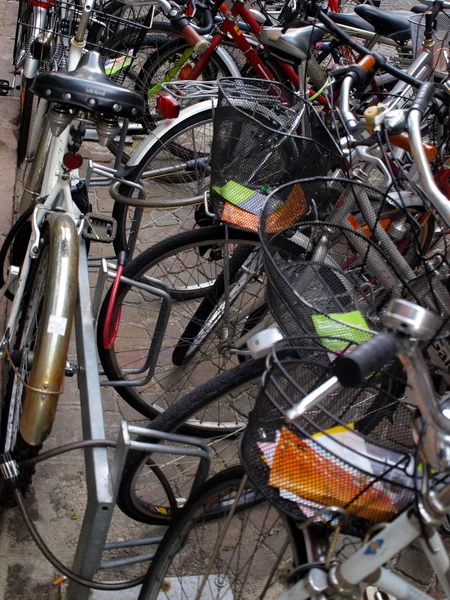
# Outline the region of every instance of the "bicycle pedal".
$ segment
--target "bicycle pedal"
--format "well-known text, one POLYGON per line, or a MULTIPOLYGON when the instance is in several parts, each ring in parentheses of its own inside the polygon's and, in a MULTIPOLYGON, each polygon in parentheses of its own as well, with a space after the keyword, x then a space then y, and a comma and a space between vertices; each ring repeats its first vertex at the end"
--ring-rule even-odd
POLYGON ((13 88, 10 84, 8 80, 4 79, 0 79, 0 96, 7 96, 10 90, 11 91, 13 88))
POLYGON ((109 243, 113 242, 115 239, 117 231, 117 222, 114 218, 95 213, 87 213, 85 216, 85 223, 83 233, 83 238, 94 242, 109 243))

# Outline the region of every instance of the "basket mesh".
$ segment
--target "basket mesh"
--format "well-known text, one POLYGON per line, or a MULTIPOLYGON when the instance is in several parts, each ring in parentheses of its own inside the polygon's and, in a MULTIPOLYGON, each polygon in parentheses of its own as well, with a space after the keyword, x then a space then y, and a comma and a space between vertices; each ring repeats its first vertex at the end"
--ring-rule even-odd
POLYGON ((425 268, 421 271, 413 267, 422 244, 422 232, 416 219, 391 198, 382 196, 379 192, 353 181, 328 179, 319 177, 294 182, 275 190, 266 201, 260 221, 260 235, 268 284, 267 299, 273 315, 286 335, 294 336, 306 333, 343 336, 357 343, 367 340, 367 330, 378 330, 378 316, 389 299, 402 296, 442 314, 442 307, 438 306, 438 292, 448 298, 445 288, 425 268), (292 202, 292 195, 306 208, 302 213, 289 209, 290 225, 273 217, 292 202), (328 220, 305 220, 315 214, 328 220))
MULTIPOLYGON (((450 16, 446 13, 442 12, 437 15, 434 25, 433 37, 435 45, 434 48, 434 65, 437 71, 442 73, 448 72, 448 65, 450 57, 449 45, 450 41, 450 16)), ((425 29, 425 14, 418 14, 409 18, 411 32, 411 36, 414 58, 421 52, 425 29)))
MULTIPOLYGON (((339 151, 314 108, 283 85, 274 82, 248 79, 223 78, 219 80, 219 97, 214 119, 214 132, 212 148, 211 187, 211 200, 214 211, 218 218, 239 228, 256 231, 263 204, 271 190, 297 176, 325 175, 338 165, 340 160, 339 151)), ((304 207, 300 198, 293 198, 286 212, 302 212, 304 207)))
POLYGON ((261 391, 240 444, 241 460, 255 486, 279 509, 298 520, 309 518, 322 507, 337 506, 344 508, 358 520, 358 530, 365 521, 372 523, 388 521, 413 502, 415 492, 414 461, 411 454, 414 450, 411 426, 411 419, 414 408, 407 403, 407 389, 401 364, 394 362, 384 371, 372 375, 365 386, 358 388, 346 388, 333 393, 320 404, 288 426, 283 413, 332 376, 332 362, 336 355, 323 345, 324 339, 297 340, 295 348, 286 348, 275 351, 270 358, 261 391))
MULTIPOLYGON (((71 38, 76 32, 82 9, 74 3, 57 1, 53 5, 49 2, 44 28, 33 27, 33 5, 26 0, 21 0, 19 6, 18 22, 13 63, 17 70, 22 66, 26 56, 30 56, 38 60, 40 70, 66 70, 71 38)), ((133 12, 133 22, 119 16, 123 11, 117 9, 117 14, 109 14, 100 7, 91 11, 86 49, 100 52, 104 60, 106 74, 119 84, 123 83, 132 64, 149 29, 148 24, 151 17, 148 6, 136 7, 133 12)))

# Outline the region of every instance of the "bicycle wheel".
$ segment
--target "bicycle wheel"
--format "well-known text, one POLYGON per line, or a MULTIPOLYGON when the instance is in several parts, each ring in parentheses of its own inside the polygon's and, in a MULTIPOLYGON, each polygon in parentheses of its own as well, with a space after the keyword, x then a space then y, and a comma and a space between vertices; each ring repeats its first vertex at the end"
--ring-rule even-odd
MULTIPOLYGON (((226 227, 216 226, 181 233, 156 244, 128 264, 124 271, 124 277, 145 281, 145 276, 155 277, 166 284, 174 301, 168 326, 163 339, 155 372, 151 381, 138 387, 118 387, 117 391, 127 403, 147 417, 152 418, 161 412, 183 395, 192 390, 204 381, 237 364, 237 357, 229 353, 217 337, 220 333, 219 329, 205 341, 195 358, 183 367, 175 367, 173 361, 173 351, 187 325, 191 321, 199 303, 210 289, 223 269, 223 257, 228 253, 231 257, 238 246, 247 245, 255 247, 259 245, 256 235, 229 229, 227 238, 226 227)), ((155 323, 160 311, 160 300, 140 290, 139 295, 131 287, 120 285, 113 317, 121 312, 116 340, 110 350, 104 347, 105 320, 110 294, 105 297, 98 320, 97 336, 99 355, 106 375, 110 381, 123 380, 131 381, 143 375, 131 374, 129 370, 143 366, 154 334, 155 323)))
MULTIPOLYGON (((32 267, 21 304, 19 324, 15 338, 11 344, 11 359, 15 365, 16 373, 8 362, 7 367, 7 376, 6 393, 3 400, 0 424, 0 442, 1 452, 14 451, 14 456, 17 461, 36 456, 39 452, 42 446, 31 446, 24 441, 18 430, 20 414, 25 393, 25 389, 20 379, 27 381, 31 370, 28 364, 27 355, 34 351, 39 327, 39 317, 46 286, 47 269, 49 252, 48 237, 44 237, 45 243, 41 250, 39 257, 32 263, 32 267)), ((31 482, 35 467, 29 467, 20 471, 20 483, 22 492, 26 492, 31 482)), ((14 504, 11 492, 3 487, 3 479, 0 479, 0 506, 10 506, 14 504)))
MULTIPOLYGON (((213 129, 212 125, 213 115, 212 110, 209 105, 205 110, 181 120, 172 128, 156 139, 133 170, 133 182, 141 181, 145 189, 145 204, 138 224, 135 219, 137 215, 135 207, 115 201, 112 213, 118 224, 118 229, 114 245, 116 252, 129 248, 133 237, 137 253, 141 252, 152 243, 156 243, 168 235, 173 235, 180 228, 187 227, 191 229, 194 224, 193 214, 194 208, 209 186, 208 162, 211 148, 213 129), (187 202, 181 201, 188 198, 187 202)), ((118 190, 132 202, 137 193, 130 187, 124 186, 118 190)))
MULTIPOLYGON (((161 90, 160 82, 178 80, 181 69, 185 69, 181 78, 186 79, 197 63, 199 56, 191 52, 191 46, 181 37, 170 38, 165 44, 156 49, 143 66, 137 80, 135 89, 142 92, 146 96, 147 102, 147 109, 144 119, 145 124, 149 131, 153 129, 157 123, 164 118, 156 111, 156 93, 161 90)), ((217 52, 213 52, 199 79, 207 81, 213 81, 220 77, 229 77, 234 75, 217 52)))
MULTIPOLYGON (((192 319, 182 334, 173 352, 173 361, 175 365, 179 366, 191 360, 200 349, 205 340, 214 330, 224 317, 225 307, 224 299, 225 285, 224 271, 218 277, 210 292, 206 295, 198 307, 192 319)), ((229 268, 230 296, 229 301, 234 304, 238 299, 243 300, 243 294, 253 293, 249 288, 252 280, 257 279, 261 280, 263 276, 260 263, 256 260, 256 265, 250 271, 249 267, 252 263, 254 247, 249 246, 242 246, 236 250, 230 261, 229 268)), ((249 317, 256 311, 255 307, 251 306, 248 312, 248 320, 255 321, 249 317)), ((244 326, 244 331, 250 331, 248 327, 244 326)))
POLYGON ((141 600, 172 597, 182 598, 197 597, 216 599, 222 598, 243 598, 250 600, 260 598, 276 598, 286 587, 280 580, 280 576, 304 561, 304 546, 293 522, 288 520, 263 499, 247 478, 243 469, 238 467, 227 470, 208 481, 193 501, 186 505, 175 524, 166 533, 153 559, 140 595, 141 600))
MULTIPOLYGON (((265 369, 265 358, 253 361, 249 361, 221 374, 200 386, 171 406, 151 423, 151 429, 171 433, 179 430, 190 435, 205 435, 204 424, 209 423, 207 443, 212 457, 211 469, 213 473, 239 463, 237 435, 246 427, 248 413, 253 408, 259 386, 260 379, 265 369)), ((120 484, 117 502, 119 507, 129 517, 142 522, 160 525, 169 525, 179 508, 191 494, 192 486, 199 462, 191 458, 155 453, 148 458, 136 451, 129 451, 120 484), (163 476, 166 484, 162 489, 163 476), (158 472, 154 473, 157 465, 158 472)))

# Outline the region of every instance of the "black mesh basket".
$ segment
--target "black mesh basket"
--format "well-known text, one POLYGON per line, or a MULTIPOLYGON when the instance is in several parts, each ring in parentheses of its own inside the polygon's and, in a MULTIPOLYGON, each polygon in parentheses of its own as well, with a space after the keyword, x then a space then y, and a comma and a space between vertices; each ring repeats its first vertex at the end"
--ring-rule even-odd
MULTIPOLYGON (((337 355, 328 348, 333 341, 330 337, 325 347, 323 338, 304 338, 295 340, 292 347, 275 350, 270 357, 260 393, 241 440, 240 449, 241 460, 250 478, 258 489, 280 510, 299 521, 309 518, 325 507, 335 506, 344 508, 352 517, 346 526, 346 531, 363 532, 370 524, 389 521, 413 502, 417 485, 411 424, 414 407, 408 404, 408 391, 403 370, 399 362, 395 361, 382 372, 372 374, 363 387, 345 388, 335 392, 292 424, 288 424, 284 417, 287 410, 332 376, 332 362, 337 355)), ((324 518, 334 524, 336 516, 330 513, 324 518)), ((346 352, 352 348, 347 343, 346 352)))
MULTIPOLYGON (((47 9, 44 25, 39 28, 33 27, 33 4, 27 0, 21 0, 19 6, 18 22, 13 63, 16 69, 22 67, 27 54, 39 61, 39 70, 66 70, 71 38, 75 34, 81 15, 81 7, 75 3, 56 0, 39 3, 47 9)), ((146 5, 139 6, 133 5, 133 10, 130 14, 127 3, 123 3, 123 10, 116 7, 115 14, 110 14, 99 4, 96 9, 91 11, 86 44, 86 49, 100 52, 104 60, 105 73, 118 83, 123 83, 145 38, 152 13, 146 5), (131 15, 133 20, 128 20, 131 15)))
POLYGON ((380 313, 391 297, 403 297, 441 313, 437 304, 439 293, 448 297, 445 287, 431 275, 425 259, 430 237, 424 230, 412 209, 408 213, 392 198, 354 181, 316 177, 297 181, 281 187, 271 193, 265 204, 260 221, 260 235, 267 278, 267 300, 274 317, 286 335, 294 336, 306 333, 343 336, 357 343, 367 340, 366 330, 377 330, 380 313), (327 220, 305 220, 305 215, 325 216, 327 220), (294 209, 300 206, 306 207, 301 212, 294 209))
POLYGON ((339 150, 313 107, 285 86, 275 82, 252 79, 223 78, 218 80, 219 96, 214 118, 214 132, 211 156, 211 202, 215 213, 218 218, 239 228, 256 231, 263 204, 270 191, 295 177, 326 175, 340 164, 339 150))

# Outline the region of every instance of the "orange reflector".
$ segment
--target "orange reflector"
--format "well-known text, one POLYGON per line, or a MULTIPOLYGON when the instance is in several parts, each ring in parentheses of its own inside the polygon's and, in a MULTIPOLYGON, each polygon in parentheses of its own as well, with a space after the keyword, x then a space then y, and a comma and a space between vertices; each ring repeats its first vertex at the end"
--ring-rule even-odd
POLYGON ((181 69, 178 76, 179 80, 188 80, 193 70, 193 66, 190 64, 185 64, 181 69))
POLYGON ((359 229, 359 224, 357 220, 354 216, 350 214, 348 217, 348 222, 349 222, 351 226, 355 231, 359 229))
MULTIPOLYGON (((390 219, 383 219, 378 222, 379 225, 386 231, 391 223, 390 219)), ((372 237, 372 231, 368 226, 364 226, 362 229, 363 233, 368 237, 372 237)))

